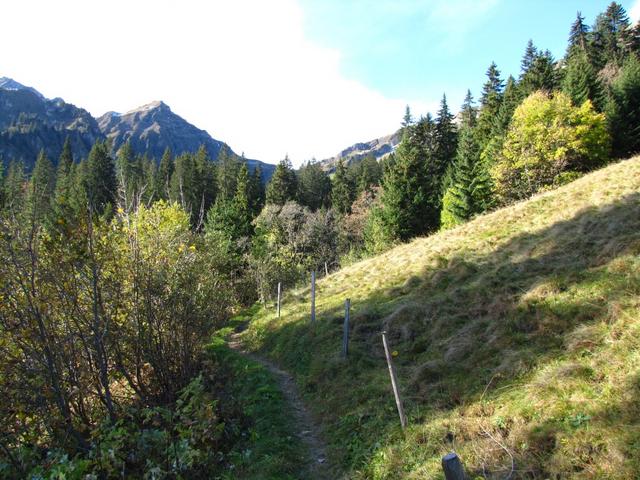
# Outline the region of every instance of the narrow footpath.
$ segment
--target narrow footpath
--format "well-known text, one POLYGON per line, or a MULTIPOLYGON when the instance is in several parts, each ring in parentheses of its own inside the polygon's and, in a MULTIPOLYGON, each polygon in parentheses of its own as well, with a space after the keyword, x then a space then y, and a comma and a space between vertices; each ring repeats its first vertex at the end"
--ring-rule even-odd
POLYGON ((241 332, 235 332, 229 336, 228 345, 231 349, 264 366, 275 378, 292 413, 295 427, 295 436, 304 443, 308 452, 308 460, 302 473, 302 478, 312 480, 334 480, 339 477, 331 475, 325 444, 321 438, 320 429, 310 413, 305 406, 301 398, 293 377, 270 361, 260 356, 246 351, 243 347, 241 339, 241 332))

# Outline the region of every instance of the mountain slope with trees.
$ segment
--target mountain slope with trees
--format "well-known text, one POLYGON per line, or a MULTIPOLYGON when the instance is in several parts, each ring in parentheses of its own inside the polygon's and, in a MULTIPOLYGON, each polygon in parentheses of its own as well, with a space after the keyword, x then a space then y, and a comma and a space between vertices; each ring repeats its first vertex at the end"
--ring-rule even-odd
POLYGON ((256 313, 242 338, 245 343, 294 373, 308 403, 323 422, 333 455, 348 470, 348 478, 398 479, 403 478, 441 478, 440 457, 451 450, 458 452, 473 478, 636 478, 640 473, 636 446, 640 440, 638 379, 640 375, 640 351, 637 339, 640 332, 640 157, 599 170, 566 186, 478 218, 462 226, 416 240, 331 274, 317 283, 317 322, 311 325, 309 286, 286 290, 280 319, 271 304, 256 313), (379 332, 388 331, 409 424, 406 435, 401 434, 379 332), (341 359, 344 301, 349 297, 352 305, 349 356, 341 359))

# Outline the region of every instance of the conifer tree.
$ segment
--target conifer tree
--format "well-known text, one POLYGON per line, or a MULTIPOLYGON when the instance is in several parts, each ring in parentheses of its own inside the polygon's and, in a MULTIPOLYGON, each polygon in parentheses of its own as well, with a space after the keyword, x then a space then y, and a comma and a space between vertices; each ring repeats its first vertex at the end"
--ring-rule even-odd
POLYGON ((217 161, 217 177, 218 195, 227 201, 234 197, 236 190, 236 183, 240 167, 240 163, 236 157, 229 150, 226 146, 223 146, 219 154, 217 161))
POLYGON ((263 207, 265 202, 265 193, 266 195, 264 184, 262 180, 262 171, 260 166, 258 165, 251 174, 249 184, 249 204, 252 217, 255 217, 259 214, 263 207))
POLYGON ((312 211, 329 206, 331 190, 331 182, 328 176, 322 169, 319 163, 314 161, 307 163, 301 167, 298 173, 298 200, 300 204, 309 207, 312 211))
MULTIPOLYGON (((196 203, 194 204, 198 210, 198 218, 203 220, 207 211, 213 204, 219 192, 216 177, 220 178, 216 169, 219 168, 211 160, 204 145, 200 146, 194 157, 195 179, 195 195, 196 203)), ((232 171, 235 176, 232 182, 227 183, 225 188, 232 188, 225 198, 232 199, 235 193, 236 182, 239 166, 237 159, 234 157, 229 159, 228 169, 232 171)))
POLYGON ((487 80, 484 85, 482 91, 480 112, 476 129, 477 140, 481 149, 485 147, 491 138, 495 119, 498 114, 502 100, 504 84, 500 77, 500 73, 494 61, 487 71, 487 80))
POLYGON ((562 86, 562 91, 570 97, 575 106, 579 106, 587 100, 591 100, 598 110, 602 110, 602 90, 597 75, 588 59, 586 51, 582 50, 575 50, 568 59, 562 86))
POLYGON ((569 58, 575 53, 581 51, 586 53, 588 50, 589 38, 589 27, 584 22, 584 18, 578 10, 576 17, 576 19, 571 26, 569 36, 569 40, 566 57, 569 58))
POLYGON ((174 167, 174 160, 170 149, 168 146, 164 152, 158 168, 156 172, 156 177, 154 183, 154 189, 155 197, 159 200, 168 200, 170 196, 170 182, 174 167))
POLYGON ((118 201, 121 207, 127 210, 130 208, 136 208, 137 204, 137 195, 139 191, 142 175, 140 159, 136 157, 129 141, 126 141, 119 150, 116 157, 115 168, 116 176, 118 187, 118 201))
POLYGON ((596 67, 600 69, 610 62, 616 65, 621 66, 632 49, 632 33, 629 18, 624 8, 619 4, 615 2, 611 2, 604 13, 598 15, 592 30, 593 40, 592 45, 596 67))
POLYGON ((171 176, 170 185, 170 198, 181 205, 185 211, 193 213, 193 208, 198 208, 196 205, 196 197, 197 195, 195 191, 196 175, 195 162, 192 154, 187 153, 183 153, 176 158, 175 163, 175 167, 171 176))
POLYGON ((537 53, 531 64, 530 68, 523 74, 520 83, 520 89, 523 96, 525 97, 534 92, 539 90, 543 90, 547 92, 553 91, 557 86, 557 75, 555 69, 555 62, 550 52, 547 50, 541 53, 537 53))
POLYGON ((57 203, 67 203, 70 201, 70 197, 73 186, 73 178, 72 173, 73 157, 69 137, 67 137, 63 146, 62 152, 59 158, 56 173, 55 191, 54 196, 57 203))
POLYGON ((4 208, 12 212, 17 213, 23 207, 24 203, 26 178, 24 164, 19 161, 12 160, 9 164, 3 186, 4 208))
POLYGON ((342 158, 340 158, 336 167, 336 170, 332 179, 331 194, 331 203, 333 208, 341 215, 345 215, 350 213, 352 204, 355 196, 355 187, 342 158))
POLYGON ((358 169, 355 173, 356 182, 357 184, 356 189, 358 197, 363 191, 372 191, 373 188, 379 185, 382 177, 382 166, 374 156, 370 154, 365 157, 358 165, 358 169))
POLYGON ((640 61, 632 54, 625 62, 618 76, 614 81, 611 87, 611 98, 607 107, 607 116, 609 120, 614 158, 627 157, 640 151, 640 61))
POLYGON ((529 39, 526 47, 525 52, 521 61, 521 69, 520 80, 524 77, 531 68, 534 62, 538 55, 538 52, 531 39, 529 39))
MULTIPOLYGON (((439 110, 438 110, 435 124, 436 142, 436 149, 435 156, 438 164, 436 173, 441 182, 446 172, 454 162, 457 146, 457 129, 454 120, 454 116, 449 110, 446 99, 446 95, 443 94, 439 110)), ((439 192, 442 185, 438 185, 439 192)))
POLYGON ((89 205, 95 213, 101 214, 114 204, 117 185, 114 162, 109 153, 109 149, 106 142, 96 142, 92 148, 89 154, 84 173, 84 185, 89 205))
POLYGON ((451 183, 444 196, 441 217, 441 228, 448 228, 464 222, 473 216, 486 210, 490 207, 491 199, 491 185, 489 175, 480 158, 480 151, 472 130, 468 125, 462 127, 454 172, 451 183))
POLYGON ((288 201, 296 199, 297 187, 297 179, 290 160, 286 155, 283 160, 279 162, 270 181, 267 186, 266 193, 266 204, 283 205, 288 201))
POLYGON ((53 165, 42 149, 39 154, 30 179, 28 193, 28 203, 30 210, 30 215, 34 219, 41 219, 50 209, 53 198, 55 186, 55 175, 53 165))

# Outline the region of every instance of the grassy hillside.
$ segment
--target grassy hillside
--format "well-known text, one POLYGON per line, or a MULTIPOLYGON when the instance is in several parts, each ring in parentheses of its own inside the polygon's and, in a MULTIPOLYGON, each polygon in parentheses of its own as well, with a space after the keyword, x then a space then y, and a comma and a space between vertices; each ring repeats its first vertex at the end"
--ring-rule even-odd
POLYGON ((456 450, 473 478, 590 478, 640 478, 640 157, 616 164, 526 202, 481 217, 461 227, 397 247, 383 255, 353 265, 319 281, 317 291, 318 322, 309 324, 309 288, 290 291, 285 295, 282 318, 277 320, 274 307, 257 311, 243 338, 247 344, 278 362, 296 376, 306 400, 323 423, 332 454, 351 478, 425 479, 441 478, 440 457, 449 451, 456 450), (410 426, 402 436, 390 387, 379 333, 388 330, 410 426), (352 298, 351 354, 346 362, 340 358, 344 299, 352 298))

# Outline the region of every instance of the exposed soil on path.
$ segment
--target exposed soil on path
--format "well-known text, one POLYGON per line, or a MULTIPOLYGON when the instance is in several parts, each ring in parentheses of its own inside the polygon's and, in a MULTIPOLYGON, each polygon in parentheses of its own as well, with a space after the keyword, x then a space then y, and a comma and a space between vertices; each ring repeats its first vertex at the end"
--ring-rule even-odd
POLYGON ((262 364, 275 378, 285 398, 291 409, 295 427, 295 435, 307 446, 308 456, 308 461, 304 468, 302 478, 312 480, 333 480, 340 477, 331 474, 331 469, 328 464, 325 445, 321 438, 320 429, 302 401, 293 377, 287 372, 281 369, 271 361, 261 356, 245 351, 240 338, 241 332, 236 332, 229 336, 228 344, 230 348, 258 363, 262 364))

